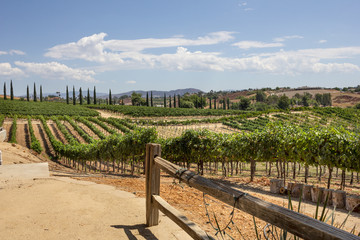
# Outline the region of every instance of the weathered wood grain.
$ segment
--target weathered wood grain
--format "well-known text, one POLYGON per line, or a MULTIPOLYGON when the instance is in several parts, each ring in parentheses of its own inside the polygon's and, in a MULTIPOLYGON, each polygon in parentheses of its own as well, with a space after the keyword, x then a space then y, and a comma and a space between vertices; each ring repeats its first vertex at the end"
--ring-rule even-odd
POLYGON ((218 199, 219 200, 232 206, 233 206, 235 202, 235 207, 267 222, 288 231, 289 232, 304 239, 346 239, 350 240, 355 239, 359 240, 360 238, 354 235, 304 215, 262 200, 235 189, 199 176, 190 171, 183 169, 172 163, 160 157, 156 157, 154 160, 157 166, 172 176, 176 177, 185 182, 190 186, 195 188, 218 199))
POLYGON ((154 204, 158 206, 156 207, 161 211, 179 226, 186 232, 194 239, 201 240, 205 240, 213 239, 213 238, 207 235, 205 231, 204 231, 194 223, 191 221, 177 210, 166 202, 166 201, 159 196, 158 195, 154 195, 152 196, 154 204))

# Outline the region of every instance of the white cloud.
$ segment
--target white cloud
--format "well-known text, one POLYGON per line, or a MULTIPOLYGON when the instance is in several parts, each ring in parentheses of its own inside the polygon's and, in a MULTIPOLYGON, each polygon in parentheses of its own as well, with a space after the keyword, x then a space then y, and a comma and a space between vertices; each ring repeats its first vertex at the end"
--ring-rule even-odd
POLYGON ((9 51, 9 54, 12 55, 25 55, 25 52, 24 52, 20 50, 15 50, 13 49, 9 51))
POLYGON ((291 36, 286 36, 274 38, 273 41, 278 42, 283 42, 290 39, 302 39, 303 37, 304 36, 296 35, 289 35, 291 36))
POLYGON ((327 42, 327 40, 319 40, 318 44, 319 43, 322 44, 327 42))
POLYGON ((200 37, 194 40, 178 37, 159 39, 152 38, 131 40, 103 40, 108 35, 105 33, 95 34, 91 36, 82 38, 78 42, 74 42, 55 46, 49 49, 45 56, 60 59, 84 59, 88 61, 103 62, 109 61, 114 62, 123 63, 123 62, 118 53, 121 52, 140 52, 146 49, 171 47, 186 46, 213 45, 233 39, 232 32, 220 31, 222 32, 217 32, 211 33, 203 37, 200 37))
POLYGON ((0 51, 0 55, 25 55, 25 52, 24 52, 20 50, 17 50, 13 49, 9 51, 0 51))
MULTIPOLYGON (((218 32, 194 39, 186 39, 182 37, 177 37, 161 39, 113 40, 104 40, 106 34, 102 33, 83 38, 76 42, 54 46, 46 54, 46 56, 61 59, 82 59, 100 64, 94 68, 98 72, 103 71, 127 69, 157 69, 191 71, 239 71, 262 72, 278 74, 297 74, 305 72, 321 73, 338 72, 360 71, 359 66, 345 61, 354 57, 360 55, 360 47, 304 49, 295 51, 284 51, 282 50, 275 52, 255 54, 249 54, 244 57, 232 58, 222 56, 222 53, 218 52, 189 51, 185 46, 195 46, 215 44, 231 40, 233 37, 231 32, 218 32), (171 53, 155 54, 146 53, 142 50, 154 48, 174 47, 178 47, 176 51, 171 53)), ((242 49, 261 48, 271 48, 284 46, 283 42, 289 39, 303 38, 302 36, 296 35, 292 35, 274 39, 275 42, 243 41, 232 44, 242 49)), ((82 79, 88 79, 92 80, 95 72, 69 68, 64 65, 61 66, 68 69, 60 74, 68 76, 75 73, 86 76, 82 79)))
POLYGON ((57 79, 63 80, 68 79, 77 80, 87 82, 97 82, 94 78, 95 72, 93 71, 78 69, 71 68, 63 64, 57 62, 39 63, 35 63, 31 62, 27 63, 26 62, 16 61, 14 65, 24 68, 26 73, 35 74, 41 76, 42 78, 57 79))
POLYGON ((285 46, 281 43, 268 43, 256 41, 241 41, 231 45, 236 46, 240 48, 241 49, 260 48, 265 48, 280 47, 285 46))
POLYGON ((21 69, 17 68, 13 68, 10 63, 0 63, 0 76, 16 77, 19 76, 24 75, 24 73, 21 69))
POLYGON ((131 81, 127 81, 126 84, 136 84, 136 81, 130 80, 131 81))

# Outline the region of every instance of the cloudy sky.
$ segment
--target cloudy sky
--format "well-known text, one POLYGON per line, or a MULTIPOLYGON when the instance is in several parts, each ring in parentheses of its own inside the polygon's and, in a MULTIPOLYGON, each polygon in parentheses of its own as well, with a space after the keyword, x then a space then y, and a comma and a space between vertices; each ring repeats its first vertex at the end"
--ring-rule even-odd
POLYGON ((0 86, 13 80, 15 95, 20 95, 26 93, 26 85, 41 84, 45 92, 64 92, 66 85, 84 89, 97 87, 98 92, 107 92, 110 88, 114 94, 132 90, 170 90, 182 88, 198 88, 205 91, 287 86, 291 87, 310 86, 333 87, 356 86, 360 84, 360 0, 336 1, 332 0, 300 1, 278 0, 250 0, 246 1, 226 0, 184 0, 180 1, 158 0, 107 0, 101 1, 79 0, 32 0, 0 1, 0 86))

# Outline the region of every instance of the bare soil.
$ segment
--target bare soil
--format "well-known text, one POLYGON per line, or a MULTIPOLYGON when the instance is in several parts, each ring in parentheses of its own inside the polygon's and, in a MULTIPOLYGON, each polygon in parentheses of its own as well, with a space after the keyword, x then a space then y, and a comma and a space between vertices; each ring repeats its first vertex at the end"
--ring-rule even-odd
POLYGON ((298 93, 302 95, 306 92, 311 94, 314 96, 319 93, 319 94, 330 93, 331 95, 332 101, 332 105, 335 107, 346 107, 353 106, 359 103, 360 103, 360 94, 357 93, 343 92, 337 90, 327 89, 312 89, 310 90, 290 90, 286 91, 276 92, 276 95, 280 96, 284 94, 290 98, 291 98, 296 94, 298 93))
POLYGON ((89 136, 96 140, 100 139, 99 138, 93 131, 84 124, 80 122, 77 122, 78 126, 85 132, 88 133, 89 136))
POLYGON ((65 127, 70 133, 71 134, 72 134, 75 139, 77 139, 78 142, 79 140, 79 143, 86 143, 86 142, 80 135, 67 121, 63 121, 63 123, 65 127))
POLYGON ((62 133, 58 128, 56 124, 57 123, 55 123, 51 121, 52 122, 47 122, 47 124, 49 128, 53 135, 54 136, 60 141, 64 144, 67 144, 68 143, 65 137, 62 133))

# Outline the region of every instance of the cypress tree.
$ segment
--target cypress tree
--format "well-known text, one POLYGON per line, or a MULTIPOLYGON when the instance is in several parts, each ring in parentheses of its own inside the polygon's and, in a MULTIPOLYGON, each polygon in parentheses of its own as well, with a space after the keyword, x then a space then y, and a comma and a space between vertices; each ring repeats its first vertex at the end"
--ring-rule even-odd
POLYGON ((174 102, 174 108, 176 108, 176 97, 175 93, 173 98, 174 102))
POLYGON ((12 81, 11 79, 10 88, 10 96, 11 100, 15 100, 14 99, 13 86, 12 81))
POLYGON ((93 95, 94 99, 94 104, 98 103, 96 101, 96 87, 94 85, 94 95, 93 93, 94 97, 93 95))
POLYGON ((73 87, 73 105, 76 105, 76 98, 74 85, 73 87))
POLYGON ((209 108, 212 109, 212 99, 213 98, 209 97, 209 108))
POLYGON ((66 86, 66 103, 69 104, 69 95, 68 86, 66 86))
POLYGON ((149 107, 149 98, 148 93, 147 91, 146 98, 146 106, 149 107))
POLYGON ((216 109, 216 103, 217 97, 214 97, 214 109, 216 109))
POLYGON ((36 88, 35 81, 34 83, 34 94, 33 99, 35 103, 37 100, 36 88))
POLYGON ((164 107, 166 108, 167 107, 166 100, 166 93, 164 93, 164 107))
POLYGON ((80 86, 79 93, 80 105, 84 104, 83 103, 82 89, 80 86))
POLYGON ((169 108, 172 108, 172 100, 170 95, 169 98, 169 108))
POLYGON ((44 101, 43 100, 42 87, 42 85, 40 85, 40 102, 44 101))
POLYGON ((230 109, 230 100, 231 99, 227 98, 227 109, 230 109))
POLYGON ((87 96, 87 103, 89 106, 90 102, 90 96, 89 89, 88 87, 87 96))
POLYGON ((4 97, 3 95, 4 100, 7 100, 6 89, 6 82, 4 82, 3 93, 4 97))
POLYGON ((180 94, 178 94, 178 106, 180 109, 181 105, 181 101, 180 94))
POLYGON ((226 102, 224 98, 223 100, 223 108, 225 111, 226 107, 226 102))
POLYGON ((27 101, 30 101, 29 90, 29 86, 27 84, 27 101))
POLYGON ((153 95, 151 90, 151 107, 153 107, 153 95))
POLYGON ((109 105, 112 105, 112 100, 111 89, 109 89, 109 105))

